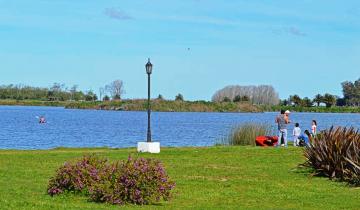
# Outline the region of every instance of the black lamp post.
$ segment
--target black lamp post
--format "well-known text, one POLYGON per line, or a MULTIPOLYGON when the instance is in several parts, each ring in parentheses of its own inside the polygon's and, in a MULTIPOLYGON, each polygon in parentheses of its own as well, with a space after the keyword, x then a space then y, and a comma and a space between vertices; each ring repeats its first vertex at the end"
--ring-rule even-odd
POLYGON ((148 76, 148 120, 147 137, 147 142, 151 142, 151 135, 150 118, 150 112, 151 114, 150 107, 150 76, 152 72, 152 66, 153 66, 150 61, 150 59, 149 57, 147 64, 145 65, 146 69, 146 72, 148 76))

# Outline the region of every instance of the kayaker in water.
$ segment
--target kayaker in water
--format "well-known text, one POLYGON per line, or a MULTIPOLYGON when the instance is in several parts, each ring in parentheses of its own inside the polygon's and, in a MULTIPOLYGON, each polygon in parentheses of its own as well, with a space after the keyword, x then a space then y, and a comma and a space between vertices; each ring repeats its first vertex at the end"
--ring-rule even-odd
POLYGON ((44 116, 41 116, 39 119, 39 123, 42 124, 42 123, 46 123, 46 120, 44 116))

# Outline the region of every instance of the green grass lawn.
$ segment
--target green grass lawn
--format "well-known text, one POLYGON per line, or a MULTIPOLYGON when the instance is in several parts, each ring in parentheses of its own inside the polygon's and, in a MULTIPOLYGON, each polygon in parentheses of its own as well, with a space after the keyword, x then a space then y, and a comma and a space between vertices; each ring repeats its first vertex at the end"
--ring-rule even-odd
POLYGON ((210 147, 208 148, 163 148, 160 154, 139 154, 144 157, 155 157, 162 160, 171 178, 176 181, 177 185, 174 192, 173 200, 155 205, 143 206, 128 206, 122 207, 89 202, 85 196, 73 194, 68 194, 55 197, 51 197, 46 194, 48 180, 54 173, 57 168, 67 160, 79 157, 86 153, 95 153, 113 160, 126 159, 129 153, 136 155, 135 149, 61 149, 38 151, 16 151, 0 150, 0 209, 130 209, 134 208, 151 209, 256 209, 360 209, 360 189, 349 187, 342 183, 330 181, 326 178, 310 177, 306 171, 298 169, 297 164, 304 162, 301 148, 267 148, 245 147, 210 147))

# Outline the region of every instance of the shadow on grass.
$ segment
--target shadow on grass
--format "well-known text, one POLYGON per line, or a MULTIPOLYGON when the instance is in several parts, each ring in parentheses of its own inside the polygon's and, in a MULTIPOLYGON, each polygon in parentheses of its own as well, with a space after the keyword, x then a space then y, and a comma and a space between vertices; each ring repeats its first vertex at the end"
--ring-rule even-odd
POLYGON ((331 178, 325 175, 320 172, 315 170, 315 169, 305 165, 303 162, 302 164, 300 164, 296 167, 291 170, 293 172, 304 176, 308 178, 312 178, 314 177, 323 179, 327 179, 327 180, 340 185, 344 187, 349 187, 355 189, 360 189, 360 187, 353 184, 347 182, 338 178, 331 178))

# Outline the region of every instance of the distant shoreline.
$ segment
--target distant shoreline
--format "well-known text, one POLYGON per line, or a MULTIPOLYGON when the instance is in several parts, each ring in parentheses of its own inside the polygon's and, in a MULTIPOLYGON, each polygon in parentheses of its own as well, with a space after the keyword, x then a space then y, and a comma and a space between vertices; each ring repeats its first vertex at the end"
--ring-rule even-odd
MULTIPOLYGON (((197 101, 174 101, 153 99, 151 102, 151 110, 157 112, 208 112, 231 113, 252 113, 273 112, 277 112, 281 110, 289 110, 293 112, 325 113, 360 113, 360 107, 340 107, 336 106, 327 108, 328 107, 305 107, 283 106, 278 105, 276 106, 254 105, 247 102, 241 102, 237 103, 233 102, 219 102, 197 101)), ((136 99, 132 100, 126 99, 128 100, 116 101, 52 101, 30 100, 0 100, 0 105, 5 105, 14 106, 18 105, 23 106, 42 106, 63 107, 67 109, 83 109, 121 111, 147 111, 147 100, 141 99, 136 99)))
MULTIPOLYGON (((173 101, 153 99, 151 102, 151 110, 156 112, 208 112, 243 113, 259 113, 264 111, 260 107, 246 102, 235 103, 231 102, 223 102, 219 103, 203 101, 173 101)), ((0 105, 10 105, 33 106, 44 106, 63 107, 67 109, 82 109, 99 110, 122 111, 147 111, 147 100, 141 99, 136 99, 134 100, 108 101, 51 101, 29 100, 0 100, 0 105)))

